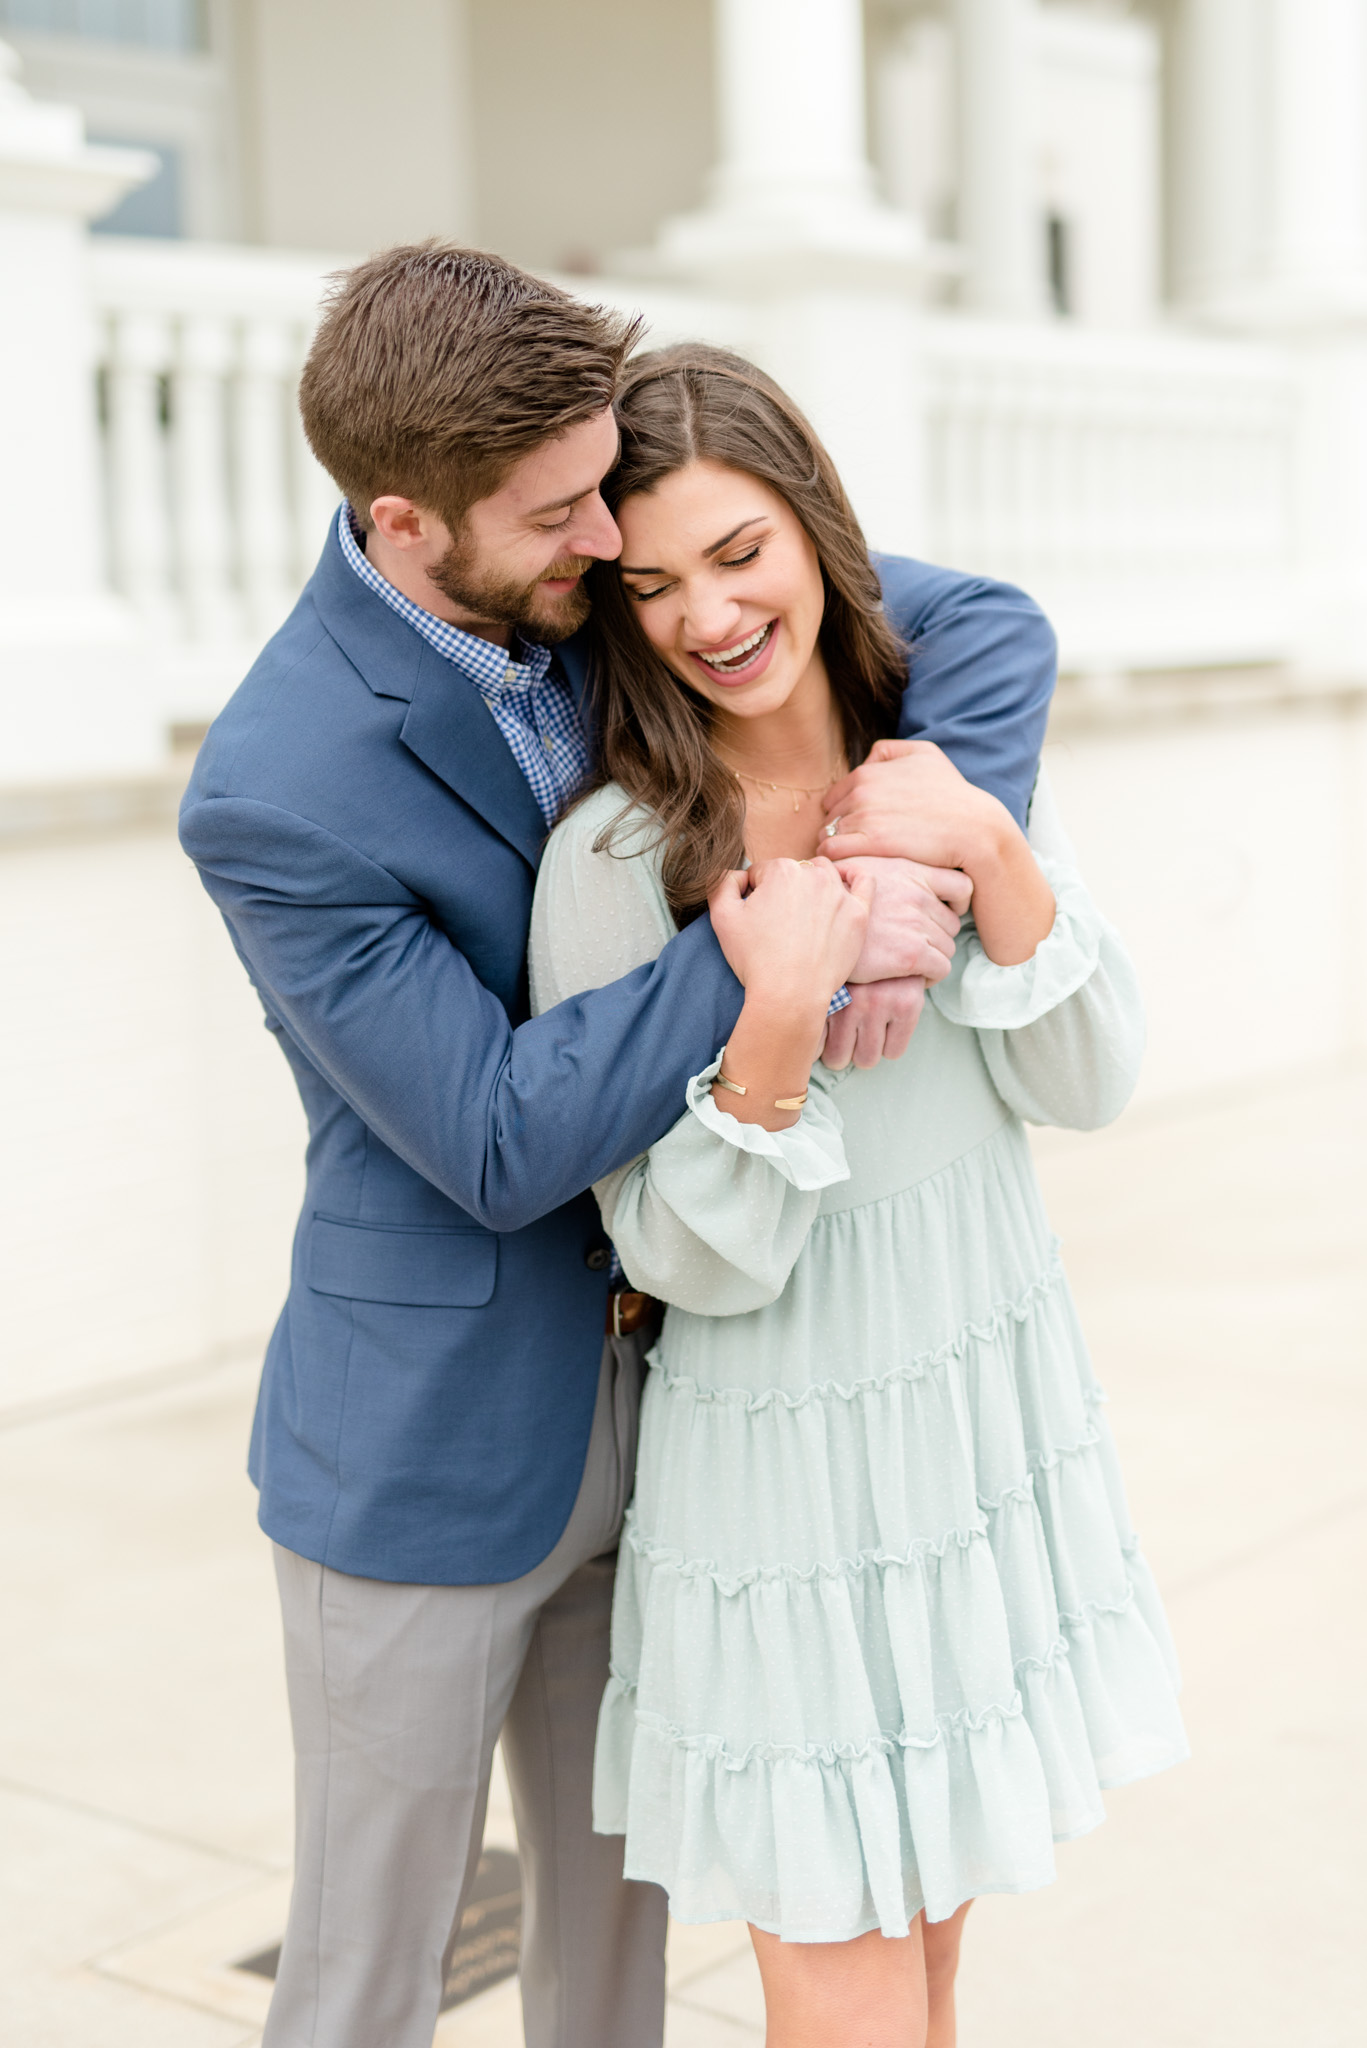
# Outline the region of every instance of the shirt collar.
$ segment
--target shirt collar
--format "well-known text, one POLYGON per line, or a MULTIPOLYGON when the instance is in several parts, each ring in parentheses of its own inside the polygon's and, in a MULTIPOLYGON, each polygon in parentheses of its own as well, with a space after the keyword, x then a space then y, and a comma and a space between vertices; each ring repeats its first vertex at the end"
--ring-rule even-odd
POLYGON ((515 635, 514 652, 466 632, 420 607, 394 586, 368 560, 364 551, 364 533, 349 503, 344 501, 339 512, 337 530, 343 558, 364 584, 472 681, 486 700, 514 690, 527 690, 545 679, 553 657, 550 648, 515 635))

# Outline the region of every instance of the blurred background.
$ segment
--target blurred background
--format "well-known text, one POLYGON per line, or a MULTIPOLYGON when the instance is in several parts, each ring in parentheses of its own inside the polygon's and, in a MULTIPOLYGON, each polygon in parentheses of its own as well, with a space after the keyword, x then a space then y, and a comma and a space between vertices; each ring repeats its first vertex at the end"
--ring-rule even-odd
MULTIPOLYGON (((174 836, 174 810, 199 737, 310 574, 336 497, 300 436, 293 392, 326 274, 375 246, 435 234, 492 248, 590 297, 644 310, 655 342, 700 333, 750 353, 794 390, 833 449, 873 544, 1022 583, 1058 626, 1062 675, 1046 758, 1092 884, 1138 956, 1150 1008, 1150 1054, 1137 1105, 1111 1134, 1038 1146, 1154 1555, 1192 1671, 1193 1765, 1116 1802, 1116 1825, 1067 1854, 1054 1893, 980 1908, 982 1963, 966 1989, 965 2044, 1355 2043, 1361 2039, 1358 1707, 1364 1518, 1361 1468, 1367 905, 1367 0, 419 0, 0 0, 0 1129, 0 1526, 21 1567, 0 1591, 12 1681, 0 1686, 0 1885, 20 1958, 0 1980, 27 2043, 252 2041, 268 1986, 232 1964, 279 1937, 289 1848, 288 1755, 268 1569, 240 1471, 255 1370, 281 1295, 301 1177, 302 1117, 248 986, 174 836)), ((670 2048, 756 2041, 760 2024, 743 1932, 679 1940, 670 2048)), ((453 2004, 441 2040, 516 2039, 513 1985, 453 2004)))

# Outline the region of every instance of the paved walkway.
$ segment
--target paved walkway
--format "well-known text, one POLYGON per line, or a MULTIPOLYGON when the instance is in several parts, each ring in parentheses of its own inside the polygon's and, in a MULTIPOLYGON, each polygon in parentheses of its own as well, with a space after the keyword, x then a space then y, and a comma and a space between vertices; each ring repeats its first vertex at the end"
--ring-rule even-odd
MULTIPOLYGON (((1048 1193, 1111 1402, 1136 1512, 1186 1659, 1193 1763, 1112 1798, 1109 1825, 1060 1853, 1060 1882, 1028 1899, 983 1901, 970 1923, 961 2006, 964 2048, 1359 2048, 1367 1999, 1362 1870, 1367 1817, 1362 1748, 1367 1501, 1363 1422, 1367 1395, 1367 1080, 1334 1076, 1180 1114, 1136 1116, 1097 1138, 1045 1137, 1038 1148, 1048 1193)), ((247 2048, 259 2035, 266 1987, 228 1965, 279 1938, 290 1850, 289 1758, 272 1583, 241 1464, 255 1371, 249 1362, 0 1427, 0 1529, 9 1563, 0 1586, 0 2039, 24 2048, 247 2048)), ((762 2008, 742 1928, 675 1931, 669 2048, 756 2048, 762 2008)), ((520 2040, 515 1986, 507 1983, 446 2017, 437 2038, 447 2048, 509 2048, 520 2040)), ((489 1838, 511 1842, 506 1802, 497 1801, 489 1838)))

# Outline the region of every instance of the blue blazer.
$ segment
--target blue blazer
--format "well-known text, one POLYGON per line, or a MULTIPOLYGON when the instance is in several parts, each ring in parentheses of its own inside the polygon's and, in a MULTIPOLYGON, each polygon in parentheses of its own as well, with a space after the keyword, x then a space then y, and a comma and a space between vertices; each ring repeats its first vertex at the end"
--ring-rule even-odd
MULTIPOLYGON (((644 1150, 678 1120, 686 1082, 729 1036, 743 999, 705 916, 677 937, 654 964, 529 1021, 524 954, 544 824, 526 783, 473 686, 353 575, 333 533, 306 591, 207 735, 181 809, 181 839, 221 913, 299 1088, 308 1120, 307 1178, 286 1303, 267 1352, 249 1459, 265 1531, 281 1545, 347 1573, 409 1583, 505 1582, 533 1568, 558 1541, 578 1490, 591 1425, 604 1319, 608 1247, 588 1184, 644 1150)), ((1036 606, 1013 589, 898 559, 879 563, 889 611, 913 647, 902 732, 938 740, 966 773, 1025 816, 1054 676, 1054 637, 1036 606)), ((583 705, 586 651, 572 640, 558 656, 583 705)))

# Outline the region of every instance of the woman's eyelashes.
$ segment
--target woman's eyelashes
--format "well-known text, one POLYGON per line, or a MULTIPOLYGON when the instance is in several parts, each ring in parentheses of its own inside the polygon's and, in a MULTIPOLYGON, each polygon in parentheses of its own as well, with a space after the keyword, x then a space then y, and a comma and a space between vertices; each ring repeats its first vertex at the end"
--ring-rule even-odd
MULTIPOLYGON (((734 569, 749 565, 759 557, 763 543, 758 541, 743 555, 718 562, 716 566, 722 569, 734 569)), ((667 583, 648 588, 630 584, 626 586, 635 601, 646 602, 663 594, 671 585, 667 583)))

